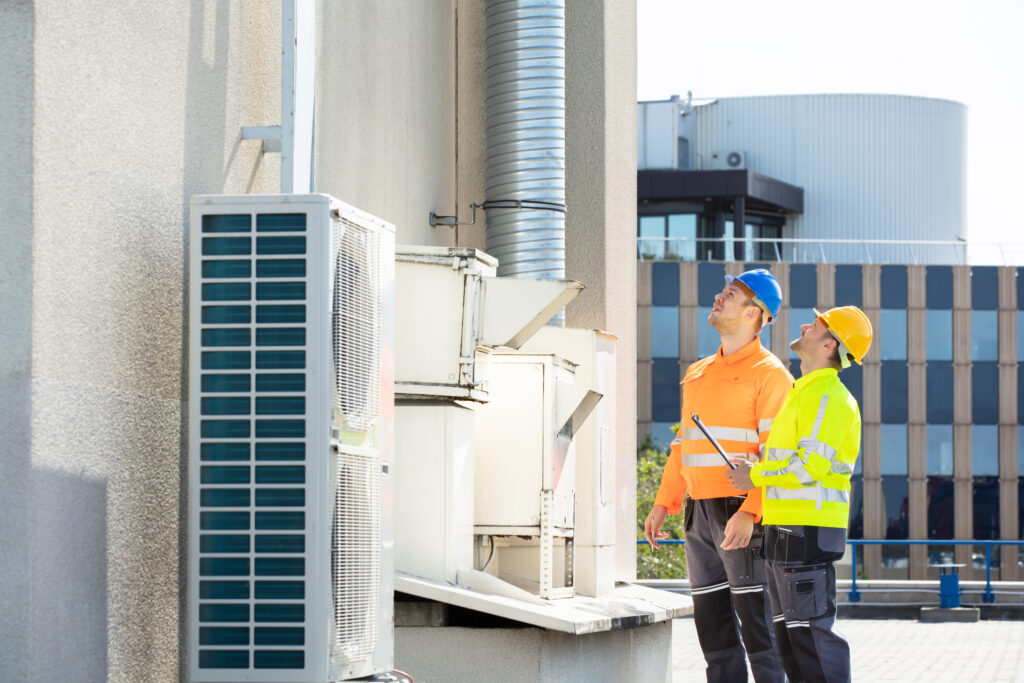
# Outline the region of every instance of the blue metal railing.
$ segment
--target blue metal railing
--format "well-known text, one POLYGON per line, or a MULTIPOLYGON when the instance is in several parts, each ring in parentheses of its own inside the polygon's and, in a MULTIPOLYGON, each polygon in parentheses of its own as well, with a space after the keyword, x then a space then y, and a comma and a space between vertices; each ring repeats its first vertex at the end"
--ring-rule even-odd
MULTIPOLYGON (((1024 546, 1024 541, 1004 540, 948 540, 944 539, 914 540, 885 540, 863 539, 848 539, 851 551, 851 588, 847 595, 850 602, 860 602, 861 595, 857 588, 857 547, 863 545, 885 545, 908 546, 912 545, 945 546, 965 545, 985 547, 985 561, 986 583, 985 590, 982 595, 983 602, 992 604, 995 600, 995 595, 991 588, 991 549, 995 546, 1024 546)), ((659 545, 685 545, 685 539, 668 539, 659 541, 659 545)), ((646 543, 646 539, 638 539, 636 544, 641 545, 646 543)))
POLYGON ((891 540, 849 539, 848 542, 851 547, 851 588, 847 595, 850 602, 860 602, 861 595, 857 588, 857 547, 861 545, 902 545, 953 546, 958 545, 985 546, 985 561, 986 583, 982 598, 984 603, 994 603, 995 595, 991 588, 991 550, 993 546, 1024 546, 1024 541, 1002 540, 952 540, 942 539, 916 540, 891 540))

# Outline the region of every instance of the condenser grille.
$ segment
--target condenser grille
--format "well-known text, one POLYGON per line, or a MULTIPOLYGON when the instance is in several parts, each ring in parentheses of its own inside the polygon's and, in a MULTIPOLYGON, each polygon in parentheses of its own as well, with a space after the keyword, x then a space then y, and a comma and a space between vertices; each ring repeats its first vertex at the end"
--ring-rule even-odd
POLYGON ((355 454, 342 452, 337 454, 337 475, 332 526, 332 588, 334 599, 335 638, 332 650, 334 658, 350 664, 371 657, 377 635, 379 578, 381 569, 380 503, 380 457, 376 454, 355 454))
POLYGON ((380 241, 376 233, 349 221, 344 221, 344 230, 334 266, 332 351, 335 371, 336 409, 343 422, 342 426, 361 432, 367 431, 378 418, 379 403, 381 324, 380 257, 380 241))
POLYGON ((198 576, 193 586, 198 598, 198 669, 305 669, 309 589, 306 579, 310 501, 306 493, 309 407, 306 395, 309 368, 307 290, 307 215, 303 213, 241 213, 202 216, 201 233, 199 364, 199 409, 198 528, 198 576))

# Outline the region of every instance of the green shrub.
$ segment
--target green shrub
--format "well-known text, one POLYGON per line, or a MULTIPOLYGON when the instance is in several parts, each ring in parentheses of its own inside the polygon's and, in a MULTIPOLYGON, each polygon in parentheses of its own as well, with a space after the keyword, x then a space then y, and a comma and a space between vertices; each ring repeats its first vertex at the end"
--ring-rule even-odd
MULTIPOLYGON (((660 449, 655 446, 648 434, 644 443, 638 451, 637 466, 637 499, 638 539, 644 539, 644 522, 654 503, 668 455, 668 449, 660 449)), ((686 577, 685 556, 685 545, 663 545, 656 552, 645 542, 637 547, 637 576, 641 579, 677 579, 686 577)), ((682 539, 684 535, 682 515, 669 515, 661 530, 668 533, 672 539, 682 539)), ((678 426, 671 428, 674 434, 678 426)))

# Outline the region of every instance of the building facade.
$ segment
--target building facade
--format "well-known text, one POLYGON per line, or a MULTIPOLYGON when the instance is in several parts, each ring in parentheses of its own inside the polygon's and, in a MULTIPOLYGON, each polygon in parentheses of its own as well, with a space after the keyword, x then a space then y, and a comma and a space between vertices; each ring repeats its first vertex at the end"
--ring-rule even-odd
MULTIPOLYGON (((0 680, 18 681, 66 678, 94 681, 174 681, 184 678, 187 363, 188 201, 193 194, 273 194, 281 189, 280 157, 257 140, 242 138, 242 127, 280 125, 282 3, 194 2, 150 5, 16 0, 0 3, 0 121, 0 212, 4 217, 0 257, 0 498, 5 502, 1 519, 0 680)), ((477 0, 376 1, 350 3, 316 2, 316 118, 313 187, 396 225, 398 244, 485 248, 484 220, 472 225, 470 204, 485 200, 485 4, 477 0), (459 227, 431 226, 430 213, 458 217, 459 227)), ((634 236, 630 227, 635 210, 635 3, 631 0, 571 0, 566 3, 566 275, 588 287, 566 312, 567 325, 605 330, 618 337, 616 379, 620 392, 615 469, 616 581, 635 578, 634 346, 636 325, 634 236)), ((491 665, 459 654, 451 636, 435 631, 431 650, 441 664, 491 665)), ((488 657, 513 648, 511 641, 493 641, 488 657)))
MULTIPOLYGON (((722 288, 724 275, 764 266, 776 273, 783 290, 783 306, 776 323, 761 333, 762 342, 799 374, 799 362, 788 346, 799 334, 799 326, 814 319, 812 309, 854 304, 866 311, 875 331, 875 341, 863 364, 843 370, 840 377, 860 403, 863 423, 862 448, 854 477, 850 538, 881 539, 927 539, 931 545, 870 547, 858 555, 858 570, 870 578, 934 579, 938 571, 927 565, 946 560, 966 564, 965 576, 983 580, 985 551, 980 547, 942 545, 942 540, 1016 540, 1024 538, 1024 348, 1024 273, 1013 267, 716 262, 642 261, 638 273, 638 434, 662 445, 672 438, 671 426, 680 421, 680 379, 689 363, 717 351, 718 333, 706 322, 714 297, 722 288)), ((1022 556, 1015 546, 993 551, 993 579, 1020 579, 1022 556)))
POLYGON ((877 243, 868 254, 858 240, 964 241, 965 237, 966 175, 966 107, 958 102, 917 97, 869 94, 826 94, 724 98, 695 102, 676 99, 638 104, 640 237, 655 238, 640 242, 641 252, 655 257, 663 244, 657 238, 674 238, 667 248, 687 250, 687 257, 733 260, 768 260, 842 262, 956 263, 963 255, 956 245, 877 243), (763 239, 724 249, 712 238, 763 239), (657 219, 669 203, 675 204, 672 221, 661 225, 657 219), (786 243, 790 237, 815 242, 786 243))

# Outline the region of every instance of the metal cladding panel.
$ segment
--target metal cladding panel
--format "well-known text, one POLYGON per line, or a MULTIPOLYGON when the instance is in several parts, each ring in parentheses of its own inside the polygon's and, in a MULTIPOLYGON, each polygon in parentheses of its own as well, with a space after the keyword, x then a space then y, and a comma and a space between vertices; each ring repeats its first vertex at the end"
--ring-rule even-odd
MULTIPOLYGON (((697 169, 709 169, 712 155, 738 150, 746 154, 747 169, 804 188, 805 212, 791 217, 784 237, 838 239, 955 240, 965 236, 966 168, 966 106, 952 101, 895 95, 795 95, 787 96, 724 98, 694 109, 694 148, 697 169)), ((892 246, 888 255, 881 249, 872 253, 877 258, 924 263, 940 258, 951 259, 948 247, 935 247, 908 254, 905 247, 892 246)), ((830 245, 828 261, 864 262, 864 247, 830 245)), ((784 255, 784 260, 794 260, 801 255, 784 255)))
POLYGON ((390 280, 393 275, 393 234, 387 225, 321 194, 192 198, 190 313, 188 665, 191 681, 323 681, 383 671, 391 667, 389 533, 382 463, 389 463, 393 409, 390 379, 390 280), (359 628, 347 628, 344 621, 359 612, 359 628))

